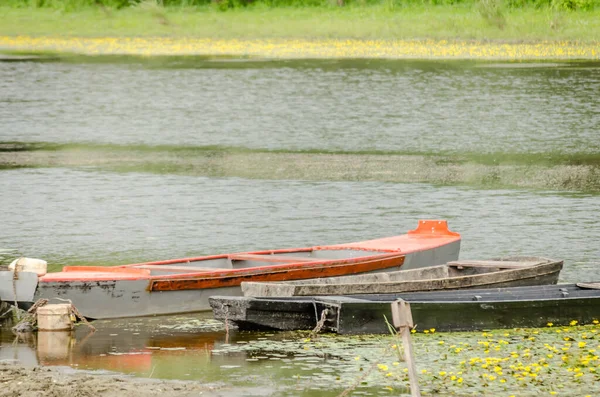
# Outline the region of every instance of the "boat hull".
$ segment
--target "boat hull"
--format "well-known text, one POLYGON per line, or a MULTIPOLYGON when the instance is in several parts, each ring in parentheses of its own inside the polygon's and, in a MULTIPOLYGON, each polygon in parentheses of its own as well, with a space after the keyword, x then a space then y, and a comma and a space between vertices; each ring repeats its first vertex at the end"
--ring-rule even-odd
POLYGON ((273 298, 244 298, 212 297, 211 302, 215 318, 232 322, 242 329, 312 330, 323 313, 327 309, 323 330, 343 334, 386 334, 390 332, 384 318, 391 319, 391 303, 400 298, 410 303, 413 321, 418 330, 435 329, 439 331, 469 331, 493 329, 543 327, 549 322, 558 325, 567 325, 575 319, 580 324, 589 324, 600 318, 600 289, 581 288, 574 284, 552 285, 416 293, 363 296, 273 298))
POLYGON ((403 270, 381 274, 365 274, 341 277, 309 280, 290 281, 278 283, 242 282, 242 290, 245 296, 267 297, 368 294, 379 294, 476 288, 490 288, 553 284, 557 284, 563 265, 563 261, 537 257, 509 257, 493 261, 454 261, 449 264, 409 270, 403 270))
POLYGON ((37 273, 31 272, 17 272, 16 277, 13 271, 0 271, 0 300, 13 305, 16 300, 18 307, 26 310, 30 307, 34 299, 34 294, 38 281, 38 277, 37 273))
MULTIPOLYGON (((284 272, 274 275, 270 273, 261 275, 235 276, 225 276, 209 282, 206 278, 193 278, 178 280, 155 281, 146 279, 134 280, 71 281, 57 282, 39 282, 34 299, 69 299, 83 315, 90 319, 100 319, 172 314, 207 311, 211 310, 209 299, 213 295, 230 296, 242 296, 241 283, 246 280, 281 281, 292 277, 284 272), (215 284, 223 284, 223 287, 214 287, 215 284)), ((460 248, 460 241, 428 251, 417 252, 403 256, 401 261, 391 267, 368 270, 364 273, 390 271, 396 271, 406 263, 410 263, 414 268, 438 264, 457 259, 460 248)), ((304 278, 313 278, 320 273, 320 268, 314 272, 304 273, 304 278)), ((350 274, 345 272, 340 275, 350 274)))
MULTIPOLYGON (((167 260, 109 267, 65 266, 61 272, 49 273, 39 278, 33 297, 32 302, 41 299, 55 299, 70 300, 80 313, 89 319, 117 318, 184 313, 210 310, 209 297, 215 295, 241 296, 241 282, 248 281, 280 281, 342 276, 365 273, 385 272, 439 265, 457 259, 460 249, 460 235, 448 229, 446 221, 434 220, 420 220, 416 229, 402 235, 353 243, 292 249, 247 252, 167 260)), ((0 296, 4 300, 10 300, 13 294, 5 287, 7 296, 0 296)))

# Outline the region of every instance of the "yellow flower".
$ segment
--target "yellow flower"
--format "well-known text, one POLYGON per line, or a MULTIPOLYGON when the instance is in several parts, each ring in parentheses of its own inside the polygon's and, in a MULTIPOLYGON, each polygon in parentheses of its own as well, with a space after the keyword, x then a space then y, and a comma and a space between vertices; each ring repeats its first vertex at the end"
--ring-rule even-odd
POLYGON ((586 346, 586 342, 579 342, 578 345, 581 349, 582 348, 586 346))
POLYGON ((548 327, 552 327, 553 325, 553 323, 552 322, 548 322, 547 325, 548 327))
POLYGON ((443 341, 439 341, 438 344, 442 345, 446 342, 443 341))
POLYGON ((448 373, 445 371, 440 371, 439 374, 440 376, 444 376, 448 373))
POLYGON ((435 331, 435 328, 430 328, 430 330, 428 330, 432 333, 435 333, 436 329, 435 331))
POLYGON ((385 371, 389 370, 388 369, 388 366, 384 364, 378 364, 377 366, 380 370, 385 371))
POLYGON ((574 326, 578 324, 578 321, 576 320, 572 320, 570 323, 571 326, 574 326))
POLYGON ((354 356, 354 360, 358 361, 359 359, 360 361, 360 356, 356 356, 355 358, 354 356))
POLYGON ((594 324, 599 324, 599 321, 595 319, 591 322, 594 324))

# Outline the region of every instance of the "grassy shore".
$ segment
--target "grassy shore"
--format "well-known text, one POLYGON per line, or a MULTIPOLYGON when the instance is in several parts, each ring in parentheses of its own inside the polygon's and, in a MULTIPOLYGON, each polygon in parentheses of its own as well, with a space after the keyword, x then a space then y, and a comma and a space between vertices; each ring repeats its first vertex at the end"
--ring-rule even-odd
POLYGON ((394 7, 382 5, 335 7, 314 7, 294 8, 257 6, 221 11, 210 5, 191 8, 158 6, 154 3, 143 3, 137 6, 119 10, 93 7, 70 11, 56 9, 0 7, 0 50, 33 52, 40 51, 70 52, 89 54, 186 55, 224 55, 287 58, 316 58, 329 57, 368 58, 553 59, 600 59, 600 10, 578 11, 562 11, 552 7, 507 9, 499 11, 500 19, 492 18, 475 3, 452 6, 417 6, 394 7))
POLYGON ((71 12, 48 9, 0 7, 0 35, 58 36, 79 37, 133 36, 138 37, 189 37, 219 39, 354 39, 367 40, 427 39, 444 40, 495 40, 516 42, 549 40, 591 42, 600 41, 600 10, 567 12, 550 8, 542 9, 527 8, 502 11, 504 22, 487 19, 475 4, 451 6, 412 6, 390 9, 384 6, 279 8, 254 7, 220 12, 211 7, 189 8, 176 7, 140 6, 119 10, 92 8, 71 12))

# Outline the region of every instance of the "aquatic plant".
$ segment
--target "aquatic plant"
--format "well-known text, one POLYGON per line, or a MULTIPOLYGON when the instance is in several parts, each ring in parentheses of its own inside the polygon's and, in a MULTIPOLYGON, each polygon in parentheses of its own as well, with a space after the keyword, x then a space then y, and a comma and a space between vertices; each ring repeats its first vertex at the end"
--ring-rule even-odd
MULTIPOLYGON (((561 326, 552 325, 541 329, 516 329, 461 333, 440 333, 433 329, 417 331, 412 335, 416 354, 420 385, 423 395, 483 395, 506 396, 571 395, 590 396, 600 394, 600 326, 597 319, 592 324, 561 326)), ((336 395, 360 381, 357 387, 363 390, 380 390, 382 394, 406 392, 408 384, 408 370, 397 354, 397 339, 393 336, 346 336, 322 335, 316 340, 303 337, 306 333, 284 333, 248 343, 226 345, 212 351, 215 356, 239 355, 242 350, 249 359, 260 357, 255 363, 268 362, 270 356, 278 357, 282 371, 274 370, 276 379, 283 384, 291 384, 290 373, 297 375, 293 380, 297 387, 320 387, 328 391, 327 395, 336 395)))

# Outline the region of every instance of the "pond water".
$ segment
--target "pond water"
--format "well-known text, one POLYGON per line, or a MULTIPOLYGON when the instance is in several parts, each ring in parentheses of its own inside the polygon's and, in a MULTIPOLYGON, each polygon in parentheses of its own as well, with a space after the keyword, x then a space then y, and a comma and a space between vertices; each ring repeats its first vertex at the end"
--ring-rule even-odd
POLYGON ((525 152, 597 152, 600 147, 597 128, 600 123, 600 66, 596 63, 525 64, 515 63, 383 61, 379 60, 236 62, 221 62, 199 58, 159 58, 143 62, 138 58, 92 57, 71 59, 67 62, 0 63, 0 101, 1 139, 6 141, 87 142, 193 146, 217 145, 266 148, 337 150, 377 150, 413 152, 461 151, 486 152, 510 151, 525 152))
MULTIPOLYGON (((378 150, 405 153, 537 153, 541 158, 556 151, 574 156, 597 153, 600 148, 600 67, 593 63, 535 64, 492 64, 475 62, 344 61, 216 62, 200 58, 151 59, 109 58, 71 58, 57 62, 0 63, 0 142, 146 146, 167 145, 175 156, 178 148, 218 145, 255 149, 309 150, 350 152, 378 150)), ((216 178, 160 172, 118 172, 96 165, 55 168, 50 160, 45 167, 0 169, 2 225, 0 229, 0 260, 5 263, 20 255, 47 259, 52 269, 75 264, 114 264, 237 251, 342 243, 399 234, 415 227, 419 219, 447 219, 452 230, 462 233, 461 258, 482 259, 511 254, 542 255, 566 260, 560 282, 600 281, 600 195, 574 191, 498 189, 375 181, 325 181, 216 178)), ((78 329, 67 352, 39 352, 47 341, 14 341, 11 332, 2 331, 2 359, 15 358, 25 363, 120 371, 141 376, 194 379, 228 385, 255 384, 284 395, 322 395, 324 389, 336 395, 357 378, 356 349, 375 360, 384 344, 379 337, 324 339, 338 345, 326 353, 302 342, 307 335, 242 333, 226 336, 222 325, 206 315, 98 322, 99 331, 87 337, 85 328, 78 329), (239 346, 258 344, 250 353, 239 346)), ((384 394, 390 392, 366 382, 355 394, 384 394)), ((152 152, 146 158, 148 169, 154 169, 152 152)))

